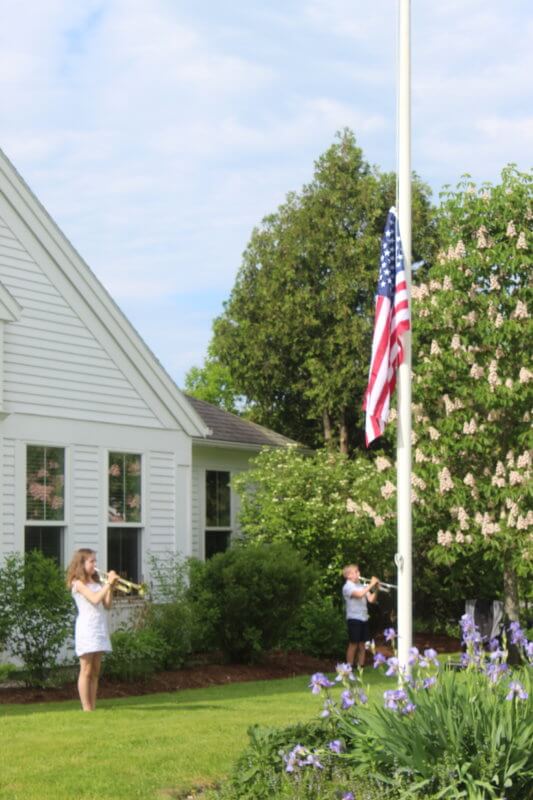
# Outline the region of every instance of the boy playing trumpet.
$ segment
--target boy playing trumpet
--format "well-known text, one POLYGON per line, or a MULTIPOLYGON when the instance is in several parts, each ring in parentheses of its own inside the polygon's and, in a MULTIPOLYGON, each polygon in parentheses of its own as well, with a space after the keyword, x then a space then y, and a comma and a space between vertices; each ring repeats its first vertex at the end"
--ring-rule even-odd
POLYGON ((373 576, 368 584, 361 583, 360 573, 358 564, 351 564, 344 567, 342 572, 345 582, 342 592, 345 603, 347 624, 349 641, 346 656, 346 662, 356 667, 363 667, 365 662, 365 643, 369 640, 368 611, 367 602, 374 603, 377 597, 377 591, 379 587, 379 579, 373 576))

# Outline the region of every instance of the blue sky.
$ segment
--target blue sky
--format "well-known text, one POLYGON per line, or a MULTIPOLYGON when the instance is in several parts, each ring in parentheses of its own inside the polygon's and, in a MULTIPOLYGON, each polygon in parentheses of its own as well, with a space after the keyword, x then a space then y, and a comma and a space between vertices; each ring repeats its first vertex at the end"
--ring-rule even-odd
MULTIPOLYGON (((351 126, 368 160, 384 169, 396 169, 395 79, 397 2, 388 0, 187 0, 3 0, 0 36, 0 145, 179 386, 189 367, 202 364, 213 323, 229 294, 253 227, 312 176, 313 162, 333 141, 336 130, 351 126)), ((465 171, 479 181, 496 181, 503 165, 513 161, 522 169, 530 168, 533 137, 532 75, 533 71, 533 12, 530 0, 412 0, 413 40, 412 45, 413 167, 437 194, 445 183, 455 184, 465 171)))

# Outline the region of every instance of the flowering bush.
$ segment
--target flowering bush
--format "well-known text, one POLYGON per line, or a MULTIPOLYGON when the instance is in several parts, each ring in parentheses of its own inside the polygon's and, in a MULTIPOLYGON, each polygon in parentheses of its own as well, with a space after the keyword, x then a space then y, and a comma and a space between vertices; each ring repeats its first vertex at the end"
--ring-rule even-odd
MULTIPOLYGON (((240 762, 240 769, 248 776, 247 793, 239 793, 239 784, 234 780, 219 797, 228 798, 297 798, 303 800, 335 800, 412 799, 524 800, 533 777, 533 758, 530 745, 533 735, 531 684, 532 646, 517 623, 512 623, 507 635, 521 650, 525 665, 512 671, 507 665, 507 641, 483 643, 472 618, 465 615, 461 621, 465 651, 461 670, 443 668, 435 650, 410 650, 409 674, 401 674, 395 652, 388 658, 379 652, 374 655, 374 668, 399 681, 395 688, 385 690, 382 702, 368 703, 368 687, 363 685, 361 670, 355 674, 349 664, 339 664, 334 680, 322 673, 311 675, 310 692, 323 700, 318 722, 268 734, 272 746, 263 766, 256 760, 250 773, 250 748, 240 762)), ((395 630, 387 629, 386 636, 394 651, 395 630)))
MULTIPOLYGON (((510 636, 523 652, 528 665, 511 673, 506 662, 507 652, 497 641, 490 642, 487 652, 472 618, 466 615, 461 620, 465 650, 463 657, 464 671, 441 670, 436 652, 430 648, 422 654, 414 647, 409 660, 410 674, 401 676, 399 688, 385 691, 383 707, 375 707, 360 716, 356 726, 349 717, 339 717, 339 732, 346 742, 347 758, 352 762, 356 775, 373 774, 386 785, 395 779, 403 784, 398 797, 480 798, 501 798, 521 800, 533 775, 533 762, 530 745, 533 734, 530 688, 531 645, 516 622, 511 625, 510 636)), ((394 654, 391 658, 375 657, 375 667, 387 669, 386 675, 398 675, 398 661, 394 654)))

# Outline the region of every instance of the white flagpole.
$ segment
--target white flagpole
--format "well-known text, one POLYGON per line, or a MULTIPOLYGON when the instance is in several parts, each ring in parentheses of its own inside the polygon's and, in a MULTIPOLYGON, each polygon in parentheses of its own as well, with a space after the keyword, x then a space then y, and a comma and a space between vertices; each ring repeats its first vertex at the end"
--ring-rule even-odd
MULTIPOLYGON (((398 656, 401 669, 408 673, 409 651, 412 645, 412 530, 411 507, 411 334, 408 330, 403 336, 404 362, 399 368, 397 381, 398 413, 397 446, 397 553, 395 558, 398 571, 398 656)), ((402 241, 410 307, 411 287, 411 117, 410 86, 411 79, 410 38, 410 0, 400 0, 399 33, 398 143, 398 214, 400 234, 402 241)))

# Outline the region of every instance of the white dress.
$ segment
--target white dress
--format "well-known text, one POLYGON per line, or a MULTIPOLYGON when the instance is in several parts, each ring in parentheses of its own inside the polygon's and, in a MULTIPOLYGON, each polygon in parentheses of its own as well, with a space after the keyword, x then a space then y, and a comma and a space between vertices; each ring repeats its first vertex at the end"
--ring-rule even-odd
MULTIPOLYGON (((112 649, 107 626, 107 614, 102 602, 94 605, 75 589, 73 583, 72 594, 78 609, 78 614, 75 625, 75 652, 78 657, 85 654, 97 652, 110 652, 112 649)), ((85 584, 90 591, 97 592, 102 589, 101 583, 94 583, 85 584)))

